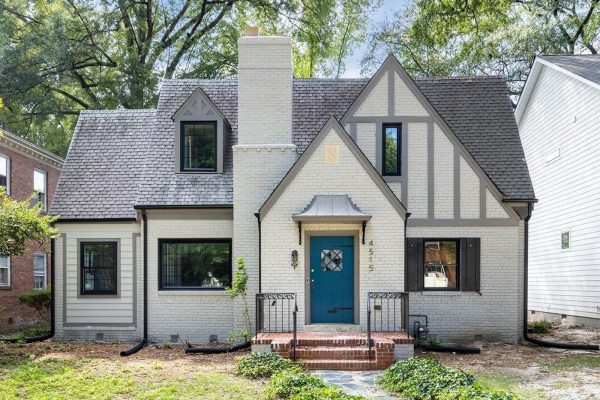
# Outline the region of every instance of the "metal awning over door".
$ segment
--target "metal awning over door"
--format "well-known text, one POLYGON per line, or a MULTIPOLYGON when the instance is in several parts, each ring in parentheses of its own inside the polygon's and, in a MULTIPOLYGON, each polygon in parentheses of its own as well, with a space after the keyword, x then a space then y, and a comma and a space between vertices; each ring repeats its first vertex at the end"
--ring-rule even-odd
POLYGON ((301 245, 301 225, 303 222, 310 223, 362 223, 363 229, 363 244, 365 241, 365 232, 366 224, 373 216, 364 213, 352 202, 348 195, 315 195, 312 200, 308 205, 301 213, 295 214, 292 217, 298 224, 300 238, 299 241, 301 245))

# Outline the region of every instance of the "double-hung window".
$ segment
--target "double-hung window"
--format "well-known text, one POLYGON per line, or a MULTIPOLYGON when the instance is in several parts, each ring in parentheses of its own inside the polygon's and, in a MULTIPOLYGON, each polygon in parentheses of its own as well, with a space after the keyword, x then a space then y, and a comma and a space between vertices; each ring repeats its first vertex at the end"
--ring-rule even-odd
POLYGON ((34 289, 42 289, 46 287, 47 280, 46 277, 46 253, 35 253, 34 256, 33 274, 34 276, 34 289))
POLYGON ((81 294, 117 294, 117 271, 118 265, 117 246, 117 242, 81 242, 80 246, 81 290, 81 294))
POLYGON ((9 193, 10 189, 10 171, 9 158, 6 156, 0 154, 0 186, 2 186, 6 188, 6 192, 9 193))
POLYGON ((458 275, 459 271, 458 267, 459 259, 458 261, 459 249, 458 240, 425 240, 423 245, 424 249, 424 289, 458 289, 458 275))
POLYGON ((164 239, 159 241, 159 285, 161 290, 190 290, 213 289, 223 289, 230 286, 232 277, 231 250, 231 239, 164 239))
POLYGON ((400 124, 384 124, 382 129, 383 137, 383 141, 382 176, 401 176, 401 144, 402 128, 400 124))
POLYGON ((35 193, 34 204, 41 204, 42 211, 46 211, 47 207, 46 179, 46 174, 44 171, 34 170, 34 191, 35 193))
POLYGON ((11 283, 10 264, 10 257, 7 255, 0 255, 0 287, 10 287, 11 283))
POLYGON ((203 122, 182 121, 181 124, 181 146, 180 153, 181 151, 181 172, 212 172, 217 170, 217 124, 215 121, 203 122))

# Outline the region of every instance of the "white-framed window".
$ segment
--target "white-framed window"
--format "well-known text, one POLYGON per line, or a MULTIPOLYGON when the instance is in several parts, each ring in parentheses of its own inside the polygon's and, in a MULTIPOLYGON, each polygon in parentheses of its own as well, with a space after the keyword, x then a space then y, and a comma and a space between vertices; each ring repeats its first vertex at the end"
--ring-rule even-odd
POLYGON ((7 156, 0 154, 0 186, 4 186, 6 188, 6 192, 10 195, 10 160, 7 156))
POLYGON ((36 192, 36 196, 34 200, 34 204, 40 203, 44 212, 47 208, 46 183, 46 172, 38 170, 34 170, 34 191, 36 192))
POLYGON ((47 283, 46 274, 46 253, 35 253, 34 256, 33 272, 34 278, 34 289, 41 289, 45 288, 47 283))
POLYGON ((0 287, 10 287, 11 283, 10 264, 10 257, 6 255, 0 255, 0 287))
POLYGON ((561 250, 565 251, 570 249, 570 231, 565 231, 561 232, 561 250))

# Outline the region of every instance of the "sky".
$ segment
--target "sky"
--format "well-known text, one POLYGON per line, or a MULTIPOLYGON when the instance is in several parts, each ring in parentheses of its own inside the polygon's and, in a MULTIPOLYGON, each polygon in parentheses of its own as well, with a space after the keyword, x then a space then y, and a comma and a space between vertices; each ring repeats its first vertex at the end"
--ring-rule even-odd
MULTIPOLYGON (((382 6, 371 16, 368 28, 370 32, 377 26, 379 22, 385 20, 386 16, 391 17, 396 11, 405 9, 412 0, 382 0, 382 6)), ((345 72, 342 76, 345 78, 354 78, 361 77, 360 71, 361 69, 360 62, 368 47, 365 43, 362 46, 356 49, 352 55, 346 61, 346 68, 345 72)))

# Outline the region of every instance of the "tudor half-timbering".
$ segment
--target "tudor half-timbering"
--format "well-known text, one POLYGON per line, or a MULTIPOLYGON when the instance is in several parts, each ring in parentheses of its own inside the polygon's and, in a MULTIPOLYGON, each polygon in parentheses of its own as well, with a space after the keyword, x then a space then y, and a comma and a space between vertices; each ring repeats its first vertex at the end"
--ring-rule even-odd
POLYGON ((246 36, 239 39, 238 80, 164 80, 156 110, 87 111, 81 114, 51 212, 60 215, 61 238, 56 241, 56 335, 68 339, 137 339, 146 334, 150 342, 180 339, 203 344, 215 336, 222 341, 247 325, 241 301, 231 299, 224 290, 231 284, 235 258, 244 257, 249 276, 248 295, 252 327, 286 327, 297 304, 297 331, 339 330, 366 331, 370 315, 373 330, 393 331, 410 328, 408 313, 427 315, 430 331, 446 341, 485 338, 517 341, 522 333, 523 309, 524 216, 534 197, 505 82, 496 77, 478 77, 413 80, 391 55, 371 79, 293 79, 291 38, 246 36), (409 293, 395 303, 398 291, 409 293))

